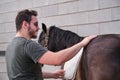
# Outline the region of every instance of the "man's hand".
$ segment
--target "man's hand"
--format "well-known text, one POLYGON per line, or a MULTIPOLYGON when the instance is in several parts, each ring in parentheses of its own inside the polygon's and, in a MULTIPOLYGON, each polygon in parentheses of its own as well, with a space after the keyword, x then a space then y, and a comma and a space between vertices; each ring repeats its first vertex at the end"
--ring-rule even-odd
POLYGON ((63 78, 65 73, 65 71, 61 69, 62 70, 58 70, 50 73, 47 72, 43 72, 43 77, 46 78, 55 78, 55 79, 59 78, 63 78))
POLYGON ((53 76, 53 78, 63 78, 64 76, 65 71, 61 69, 62 70, 58 70, 54 72, 52 72, 53 76))
POLYGON ((83 39, 80 43, 81 43, 83 47, 87 45, 90 41, 96 37, 98 36, 96 35, 91 35, 93 36, 89 36, 83 39))

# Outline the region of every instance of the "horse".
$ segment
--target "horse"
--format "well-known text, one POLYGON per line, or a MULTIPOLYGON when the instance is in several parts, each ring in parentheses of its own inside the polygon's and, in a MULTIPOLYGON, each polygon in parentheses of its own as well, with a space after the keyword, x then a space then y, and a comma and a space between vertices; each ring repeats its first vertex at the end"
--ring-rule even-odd
MULTIPOLYGON (((103 35, 98 35, 97 37, 90 41, 88 45, 84 47, 83 54, 81 59, 81 63, 80 61, 79 64, 78 68, 77 73, 74 80, 120 80, 120 34, 101 34, 103 35)), ((43 30, 40 35, 38 39, 38 42, 45 47, 46 47, 51 51, 56 52, 63 49, 70 47, 79 42, 83 40, 85 37, 80 36, 73 32, 68 30, 64 30, 59 28, 55 26, 50 26, 50 27, 48 30, 45 24, 42 24, 42 28, 43 30)), ((72 66, 71 67, 72 69, 72 66)))

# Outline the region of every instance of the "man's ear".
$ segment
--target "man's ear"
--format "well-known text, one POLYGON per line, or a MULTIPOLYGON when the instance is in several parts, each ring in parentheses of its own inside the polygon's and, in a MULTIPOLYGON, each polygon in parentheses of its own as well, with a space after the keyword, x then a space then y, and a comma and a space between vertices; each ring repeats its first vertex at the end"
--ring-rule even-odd
POLYGON ((47 33, 47 28, 45 24, 43 22, 42 24, 42 28, 43 32, 47 33))
POLYGON ((29 26, 28 22, 24 21, 23 20, 22 26, 24 29, 28 27, 29 26))

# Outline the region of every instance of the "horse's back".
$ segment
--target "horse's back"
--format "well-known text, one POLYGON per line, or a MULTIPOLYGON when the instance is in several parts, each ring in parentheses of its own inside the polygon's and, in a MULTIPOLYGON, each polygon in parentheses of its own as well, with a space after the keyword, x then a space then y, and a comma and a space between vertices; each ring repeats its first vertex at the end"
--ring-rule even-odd
POLYGON ((82 74, 82 80, 120 80, 120 35, 115 35, 112 34, 108 35, 101 35, 96 38, 89 43, 84 50, 83 61, 82 65, 82 69, 84 74, 82 74))

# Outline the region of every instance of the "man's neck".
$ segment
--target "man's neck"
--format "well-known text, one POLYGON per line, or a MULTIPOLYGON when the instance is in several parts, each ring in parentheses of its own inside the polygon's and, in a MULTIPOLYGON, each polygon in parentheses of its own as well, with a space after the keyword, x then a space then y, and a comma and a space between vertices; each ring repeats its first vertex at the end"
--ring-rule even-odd
POLYGON ((29 35, 27 35, 19 31, 18 31, 16 35, 16 37, 23 37, 28 40, 30 40, 30 39, 29 35))

